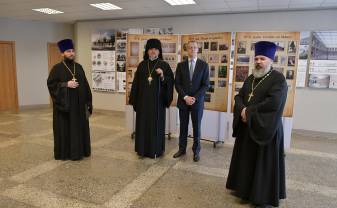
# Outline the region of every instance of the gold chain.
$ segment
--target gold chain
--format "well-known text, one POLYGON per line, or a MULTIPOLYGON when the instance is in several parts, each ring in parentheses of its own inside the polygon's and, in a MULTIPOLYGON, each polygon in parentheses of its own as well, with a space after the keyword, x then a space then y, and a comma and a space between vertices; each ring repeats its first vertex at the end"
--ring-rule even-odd
POLYGON ((157 60, 157 61, 154 66, 152 70, 150 72, 150 65, 149 67, 150 60, 148 60, 148 74, 149 72, 148 78, 149 84, 150 86, 153 79, 152 76, 153 71, 154 71, 156 66, 159 61, 159 57, 157 60))
POLYGON ((75 63, 75 61, 73 66, 74 70, 74 73, 72 73, 72 72, 69 67, 68 67, 64 61, 62 61, 64 65, 68 70, 71 74, 73 78, 73 79, 71 80, 76 81, 75 75, 76 75, 75 63))
POLYGON ((253 94, 255 90, 271 73, 272 71, 271 69, 256 85, 254 88, 255 76, 253 79, 252 85, 251 90, 252 88, 251 93, 249 93, 248 103, 249 101, 250 103, 251 98, 255 95, 253 94))

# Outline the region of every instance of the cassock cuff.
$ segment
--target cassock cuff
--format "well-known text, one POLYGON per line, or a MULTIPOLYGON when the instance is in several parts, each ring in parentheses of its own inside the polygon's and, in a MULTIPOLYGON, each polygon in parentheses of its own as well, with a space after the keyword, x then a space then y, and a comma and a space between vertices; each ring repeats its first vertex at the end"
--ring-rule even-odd
POLYGON ((66 82, 61 82, 60 86, 63 87, 67 87, 68 85, 68 83, 66 82))

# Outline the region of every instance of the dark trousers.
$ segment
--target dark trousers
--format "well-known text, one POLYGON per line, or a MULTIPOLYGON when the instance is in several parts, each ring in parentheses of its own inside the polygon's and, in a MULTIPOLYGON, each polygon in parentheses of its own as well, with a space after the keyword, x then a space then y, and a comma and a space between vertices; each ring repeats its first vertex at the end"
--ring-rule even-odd
POLYGON ((194 153, 195 154, 199 154, 201 148, 200 144, 201 130, 201 122, 203 114, 203 109, 193 109, 189 107, 188 109, 179 109, 180 127, 179 146, 179 150, 185 152, 185 150, 186 152, 189 121, 189 116, 191 113, 191 117, 193 129, 193 140, 194 138, 193 145, 192 149, 194 153))

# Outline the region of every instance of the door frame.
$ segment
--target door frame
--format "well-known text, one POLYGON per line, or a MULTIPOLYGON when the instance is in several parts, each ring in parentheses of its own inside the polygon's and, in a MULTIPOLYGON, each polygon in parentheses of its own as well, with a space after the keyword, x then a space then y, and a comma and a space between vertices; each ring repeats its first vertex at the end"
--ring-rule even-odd
POLYGON ((14 81, 13 79, 14 89, 15 95, 14 96, 15 104, 14 109, 17 114, 19 110, 18 95, 17 78, 16 61, 16 46, 15 41, 1 41, 0 39, 0 44, 9 44, 11 45, 13 50, 12 51, 12 56, 13 70, 12 68, 14 75, 14 81))

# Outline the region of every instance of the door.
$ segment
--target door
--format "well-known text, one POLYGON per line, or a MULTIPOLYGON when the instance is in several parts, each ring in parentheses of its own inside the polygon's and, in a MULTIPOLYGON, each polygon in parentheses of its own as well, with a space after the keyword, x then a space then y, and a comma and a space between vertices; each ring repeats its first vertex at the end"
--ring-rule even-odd
MULTIPOLYGON (((50 72, 50 71, 55 64, 59 63, 62 59, 62 58, 61 54, 57 45, 57 43, 48 43, 48 72, 50 72)), ((50 105, 52 102, 50 97, 50 99, 50 105)))
POLYGON ((15 46, 15 42, 9 41, 0 41, 0 111, 13 111, 18 112, 18 97, 17 86, 16 67, 15 46))

